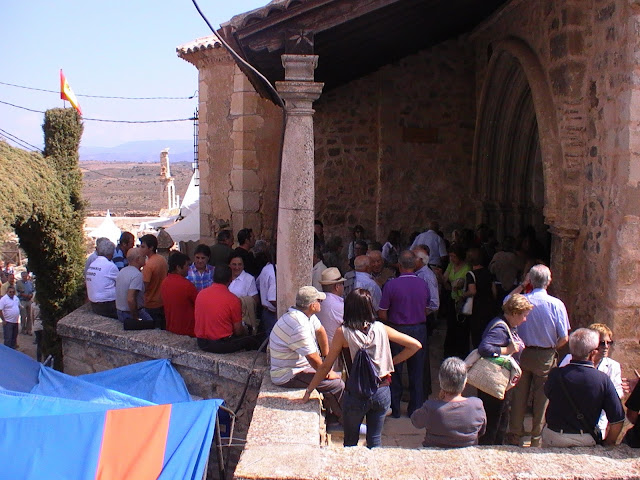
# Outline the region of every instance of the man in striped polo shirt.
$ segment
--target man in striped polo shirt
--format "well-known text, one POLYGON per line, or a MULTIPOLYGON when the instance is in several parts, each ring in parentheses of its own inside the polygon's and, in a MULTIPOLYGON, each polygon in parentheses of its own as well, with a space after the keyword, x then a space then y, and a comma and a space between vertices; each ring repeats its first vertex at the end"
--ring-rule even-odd
MULTIPOLYGON (((277 322, 270 335, 271 379, 275 385, 292 388, 306 388, 310 383, 317 369, 322 363, 321 355, 325 357, 329 350, 329 344, 325 330, 315 314, 319 312, 321 308, 320 302, 327 297, 324 293, 311 286, 303 286, 297 293, 295 307, 291 307, 277 322)), ((340 422, 342 417, 341 400, 344 389, 344 384, 339 375, 331 370, 325 379, 320 383, 316 389, 323 394, 325 409, 336 415, 340 422)))

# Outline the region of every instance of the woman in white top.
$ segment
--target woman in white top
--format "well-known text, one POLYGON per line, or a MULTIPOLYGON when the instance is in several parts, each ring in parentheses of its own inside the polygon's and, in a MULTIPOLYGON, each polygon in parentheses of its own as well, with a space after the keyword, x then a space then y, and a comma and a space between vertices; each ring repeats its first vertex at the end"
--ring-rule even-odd
MULTIPOLYGON (((623 394, 629 392, 629 386, 627 380, 621 376, 621 367, 618 362, 609 358, 610 349, 613 345, 612 337, 613 333, 607 325, 598 323, 594 323, 586 327, 599 333, 600 337, 600 342, 598 348, 598 353, 594 360, 594 366, 600 371, 606 374, 611 380, 620 398, 622 398, 623 394)), ((606 413, 602 411, 597 425, 602 434, 605 438, 608 425, 606 413)), ((572 354, 567 354, 561 363, 560 367, 566 366, 572 359, 572 354)))
POLYGON ((232 271, 232 279, 228 289, 238 297, 254 297, 256 302, 258 301, 258 292, 255 279, 252 275, 244 271, 244 264, 243 259, 239 256, 232 256, 230 259, 229 265, 232 271))
POLYGON ((357 446, 361 422, 366 417, 367 428, 366 443, 368 448, 381 446, 381 433, 386 413, 390 406, 391 398, 389 386, 391 374, 394 370, 394 365, 405 361, 422 348, 420 342, 381 323, 376 321, 370 293, 363 289, 355 289, 346 297, 344 305, 344 324, 337 328, 328 354, 309 385, 302 400, 304 402, 308 401, 310 394, 329 373, 333 364, 344 348, 348 348, 352 361, 359 349, 363 349, 368 353, 380 382, 377 391, 370 397, 364 399, 346 389, 343 395, 343 412, 344 446, 357 446), (389 340, 404 347, 396 356, 392 357, 389 340))

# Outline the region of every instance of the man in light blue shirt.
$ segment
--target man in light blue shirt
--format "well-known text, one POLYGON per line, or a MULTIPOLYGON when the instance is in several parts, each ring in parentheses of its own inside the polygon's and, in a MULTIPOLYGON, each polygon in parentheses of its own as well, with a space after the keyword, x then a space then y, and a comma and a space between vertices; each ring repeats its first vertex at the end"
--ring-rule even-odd
POLYGON ((355 276, 354 288, 362 288, 368 290, 371 294, 374 311, 378 311, 380 302, 382 295, 382 291, 373 278, 371 274, 371 263, 370 258, 365 255, 361 255, 355 258, 354 263, 356 273, 355 276))
POLYGON ((544 393, 544 386, 550 370, 557 365, 557 350, 567 343, 570 326, 565 305, 561 300, 548 294, 547 289, 551 281, 551 271, 544 265, 536 265, 529 270, 528 281, 534 290, 524 296, 535 306, 527 317, 527 321, 518 327, 518 333, 526 347, 520 358, 520 365, 522 369, 522 377, 513 392, 511 416, 509 426, 509 432, 506 443, 519 445, 524 432, 523 423, 530 389, 533 395, 533 413, 531 437, 531 447, 540 446, 540 438, 544 424, 544 417, 548 401, 544 393))
POLYGON ((429 289, 430 299, 428 306, 431 314, 439 309, 439 294, 437 277, 433 271, 428 267, 429 259, 429 254, 424 245, 419 245, 412 249, 417 258, 416 271, 416 276, 422 279, 426 282, 429 289))

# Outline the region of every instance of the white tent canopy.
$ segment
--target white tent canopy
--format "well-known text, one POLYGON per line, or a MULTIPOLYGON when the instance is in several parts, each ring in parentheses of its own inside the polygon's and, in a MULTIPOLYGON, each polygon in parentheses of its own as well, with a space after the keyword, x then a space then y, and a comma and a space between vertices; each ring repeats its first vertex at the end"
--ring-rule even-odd
POLYGON ((198 207, 199 203, 199 185, 196 179, 198 174, 195 171, 192 176, 189 184, 180 206, 180 215, 185 218, 198 207))
POLYGON ((106 216, 100 225, 88 234, 90 237, 95 238, 106 237, 115 244, 117 244, 119 240, 121 235, 121 231, 115 224, 112 218, 111 218, 109 210, 107 210, 106 216))
POLYGON ((187 216, 180 221, 166 228, 165 231, 170 235, 174 242, 178 242, 182 241, 186 242, 191 241, 199 241, 200 237, 200 214, 199 205, 196 205, 195 209, 190 212, 187 216))

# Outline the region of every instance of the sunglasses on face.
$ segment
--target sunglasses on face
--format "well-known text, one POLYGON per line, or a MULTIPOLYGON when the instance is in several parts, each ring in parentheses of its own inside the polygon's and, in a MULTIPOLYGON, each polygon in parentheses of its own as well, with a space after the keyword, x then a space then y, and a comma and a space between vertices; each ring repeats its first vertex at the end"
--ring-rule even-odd
POLYGON ((612 341, 600 341, 599 343, 599 347, 601 348, 612 347, 614 346, 614 342, 612 341))

